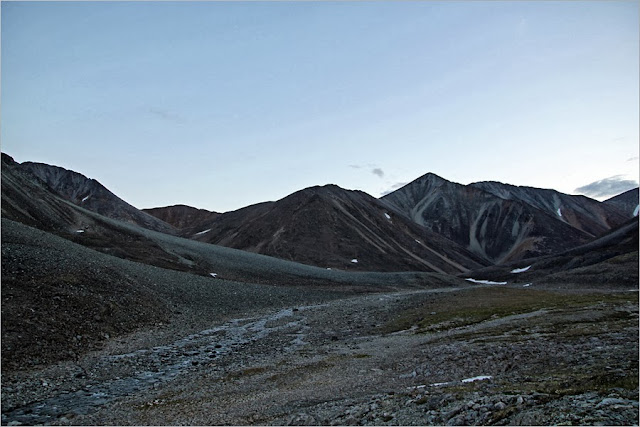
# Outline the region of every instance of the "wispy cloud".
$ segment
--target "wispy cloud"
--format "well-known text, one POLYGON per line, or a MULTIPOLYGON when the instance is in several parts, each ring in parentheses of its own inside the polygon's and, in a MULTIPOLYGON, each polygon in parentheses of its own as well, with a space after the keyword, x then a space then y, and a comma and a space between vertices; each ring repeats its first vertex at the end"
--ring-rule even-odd
POLYGON ((176 122, 180 123, 184 122, 184 118, 178 114, 174 112, 164 109, 151 107, 146 111, 152 115, 163 120, 176 122))
POLYGON ((381 178, 385 177, 384 176, 384 171, 380 168, 373 168, 370 172, 377 176, 381 178))
POLYGON ((365 165, 353 164, 349 164, 348 167, 355 169, 369 169, 371 173, 381 178, 383 178, 385 174, 384 170, 377 165, 375 164, 369 163, 365 165))
POLYGON ((633 157, 632 157, 628 159, 627 158, 627 162, 632 162, 636 161, 637 162, 640 158, 637 156, 633 157))
POLYGON ((400 182, 393 184, 389 189, 380 193, 380 197, 384 196, 408 184, 408 182, 400 182))
POLYGON ((633 180, 625 179, 623 175, 617 175, 596 181, 581 187, 575 189, 575 192, 595 198, 601 198, 614 196, 638 186, 638 182, 633 180))

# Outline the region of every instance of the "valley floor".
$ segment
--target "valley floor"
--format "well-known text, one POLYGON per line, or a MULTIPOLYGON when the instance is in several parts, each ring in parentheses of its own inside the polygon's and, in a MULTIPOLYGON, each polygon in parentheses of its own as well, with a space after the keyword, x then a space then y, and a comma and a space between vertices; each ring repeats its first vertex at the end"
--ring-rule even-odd
POLYGON ((499 286, 481 286, 362 295, 313 305, 272 309, 211 325, 199 332, 187 334, 178 322, 112 340, 101 350, 45 369, 2 374, 2 425, 30 424, 207 425, 211 424, 244 425, 320 424, 325 425, 547 425, 560 424, 621 425, 638 424, 638 292, 566 293, 499 286))

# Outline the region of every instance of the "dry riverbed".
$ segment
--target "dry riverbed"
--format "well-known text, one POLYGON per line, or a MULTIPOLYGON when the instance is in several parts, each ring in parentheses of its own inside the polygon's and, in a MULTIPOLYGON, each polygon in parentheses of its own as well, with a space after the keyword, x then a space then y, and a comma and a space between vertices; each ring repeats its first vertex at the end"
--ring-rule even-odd
POLYGON ((499 286, 483 286, 475 288, 409 291, 358 296, 313 305, 289 307, 258 312, 203 327, 197 331, 181 329, 177 321, 110 341, 102 350, 41 370, 3 373, 2 424, 133 424, 137 425, 210 424, 383 425, 564 424, 619 425, 638 424, 638 293, 634 292, 573 294, 499 286))

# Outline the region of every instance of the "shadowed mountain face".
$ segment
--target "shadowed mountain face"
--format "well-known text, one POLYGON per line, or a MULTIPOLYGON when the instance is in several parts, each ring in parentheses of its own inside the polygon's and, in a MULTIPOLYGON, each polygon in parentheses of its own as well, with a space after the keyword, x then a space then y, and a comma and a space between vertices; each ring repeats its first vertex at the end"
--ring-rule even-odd
POLYGON ((639 189, 635 188, 618 195, 606 200, 603 202, 605 205, 615 207, 620 213, 626 217, 638 216, 639 198, 639 189))
POLYGON ((414 223, 401 215, 396 214, 378 200, 362 192, 345 190, 334 185, 304 189, 276 202, 263 203, 220 215, 210 222, 184 231, 184 235, 200 241, 222 245, 323 267, 356 270, 391 271, 414 270, 456 273, 486 265, 480 258, 453 242, 414 223))
POLYGON ((25 162, 21 164, 14 163, 15 167, 36 177, 46 184, 51 191, 64 199, 84 208, 108 217, 144 227, 153 230, 172 234, 176 231, 168 224, 155 217, 141 211, 127 203, 112 193, 96 180, 88 178, 81 174, 60 167, 39 163, 25 162))
POLYGON ((554 287, 561 283, 563 287, 609 289, 638 289, 638 261, 639 223, 637 217, 628 220, 622 225, 587 243, 556 254, 492 266, 472 272, 473 278, 513 284, 521 283, 536 287, 554 287))
POLYGON ((145 213, 124 202, 96 181, 63 168, 30 162, 19 164, 2 154, 2 215, 7 218, 59 234, 90 247, 125 258, 207 275, 206 266, 198 266, 166 251, 139 233, 132 234, 108 221, 105 217, 169 234, 326 268, 363 271, 428 271, 455 274, 493 264, 559 252, 587 242, 624 221, 617 207, 580 196, 571 196, 554 191, 514 186, 493 182, 482 182, 465 186, 428 174, 379 200, 359 191, 348 191, 334 185, 306 188, 276 202, 267 202, 222 214, 182 205, 150 209, 145 213))
POLYGON ((169 224, 178 229, 197 226, 197 224, 212 220, 219 215, 219 213, 192 207, 185 205, 175 205, 173 206, 161 207, 157 208, 143 209, 142 211, 155 217, 169 224))
POLYGON ((594 233, 600 234, 623 221, 622 217, 612 210, 604 207, 598 202, 579 196, 575 198, 550 190, 522 189, 497 183, 479 183, 466 186, 451 182, 432 174, 428 174, 381 198, 383 201, 417 223, 462 245, 492 263, 497 263, 554 253, 582 244, 593 238, 594 233))
POLYGON ((517 200, 525 203, 549 214, 579 230, 583 231, 594 237, 598 236, 623 223, 626 218, 620 215, 605 204, 584 196, 575 196, 564 194, 554 190, 515 186, 496 182, 477 182, 469 185, 485 191, 506 200, 517 200))

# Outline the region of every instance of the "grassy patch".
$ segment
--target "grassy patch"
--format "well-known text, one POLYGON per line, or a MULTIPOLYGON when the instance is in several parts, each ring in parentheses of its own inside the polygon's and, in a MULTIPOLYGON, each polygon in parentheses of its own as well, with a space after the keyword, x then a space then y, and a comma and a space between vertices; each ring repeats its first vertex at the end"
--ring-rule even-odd
POLYGON ((635 373, 629 372, 628 375, 617 375, 616 373, 602 372, 592 372, 583 374, 567 375, 556 377, 537 385, 536 391, 558 396, 575 395, 593 391, 603 393, 607 393, 614 388, 620 388, 628 390, 637 390, 639 384, 637 370, 635 373))
POLYGON ((357 354, 352 355, 353 358, 360 359, 365 358, 369 358, 372 356, 368 354, 361 354, 359 353, 357 354))
POLYGON ((610 303, 637 302, 637 295, 633 293, 597 294, 563 294, 554 292, 530 289, 517 289, 505 287, 489 287, 483 288, 470 289, 458 293, 454 296, 434 295, 434 300, 422 306, 412 308, 400 313, 381 327, 381 332, 388 333, 414 328, 416 332, 435 332, 468 325, 512 315, 536 311, 542 309, 567 309, 583 307, 601 303, 605 304, 610 303))

